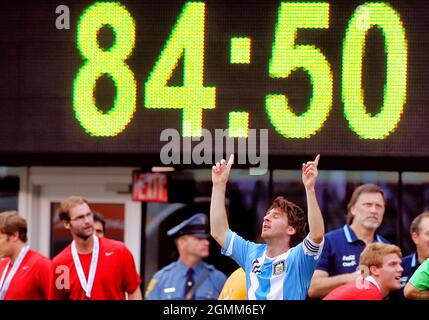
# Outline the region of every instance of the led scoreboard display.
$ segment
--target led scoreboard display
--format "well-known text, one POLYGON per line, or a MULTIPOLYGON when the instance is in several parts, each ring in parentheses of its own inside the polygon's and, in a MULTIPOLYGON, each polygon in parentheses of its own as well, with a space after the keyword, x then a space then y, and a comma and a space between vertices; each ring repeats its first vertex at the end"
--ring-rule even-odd
POLYGON ((290 157, 302 157, 318 153, 337 159, 406 159, 422 163, 429 157, 428 64, 429 37, 427 27, 429 4, 425 1, 234 1, 176 1, 168 0, 114 1, 72 1, 59 16, 58 1, 35 0, 27 3, 12 2, 4 5, 1 22, 0 153, 4 158, 32 165, 32 156, 43 156, 43 164, 56 164, 58 159, 76 159, 78 163, 88 163, 98 156, 111 165, 120 156, 137 165, 157 158, 164 143, 160 138, 163 129, 176 129, 182 137, 199 138, 203 130, 228 129, 231 137, 247 138, 250 130, 268 129, 269 156, 275 160, 290 157), (58 19, 70 25, 66 28, 58 28, 58 19))

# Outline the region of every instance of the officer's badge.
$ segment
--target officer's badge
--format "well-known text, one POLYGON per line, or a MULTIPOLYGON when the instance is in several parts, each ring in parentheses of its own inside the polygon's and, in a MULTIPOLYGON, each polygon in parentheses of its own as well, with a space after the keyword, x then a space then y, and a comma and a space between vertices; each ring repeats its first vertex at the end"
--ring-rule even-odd
POLYGON ((157 284, 159 282, 155 279, 152 279, 149 283, 147 287, 146 293, 145 294, 146 299, 153 290, 157 284))
POLYGON ((278 261, 280 262, 276 262, 273 266, 273 275, 276 276, 282 274, 285 270, 285 261, 278 261))

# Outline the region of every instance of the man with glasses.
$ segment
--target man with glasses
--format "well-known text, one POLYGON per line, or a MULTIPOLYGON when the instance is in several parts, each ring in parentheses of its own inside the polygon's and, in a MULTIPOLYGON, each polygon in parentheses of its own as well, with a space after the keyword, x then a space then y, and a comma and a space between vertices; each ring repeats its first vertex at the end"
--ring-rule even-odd
POLYGON ((53 280, 51 284, 50 299, 90 300, 124 300, 128 294, 128 300, 141 300, 142 296, 139 286, 141 281, 136 269, 132 255, 126 246, 121 242, 95 236, 94 231, 94 221, 93 214, 85 198, 73 196, 61 202, 59 216, 66 229, 70 230, 73 239, 72 243, 53 259, 53 280))

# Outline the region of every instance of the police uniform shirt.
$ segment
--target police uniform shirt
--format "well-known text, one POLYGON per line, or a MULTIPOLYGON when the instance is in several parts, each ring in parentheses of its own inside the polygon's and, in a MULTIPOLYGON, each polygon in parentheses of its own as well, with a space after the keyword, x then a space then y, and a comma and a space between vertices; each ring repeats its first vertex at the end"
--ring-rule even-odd
POLYGON ((418 254, 414 253, 409 255, 402 258, 401 263, 402 268, 404 269, 400 280, 401 282, 401 289, 393 291, 390 294, 391 299, 397 300, 402 299, 406 299, 404 296, 404 288, 406 284, 417 269, 420 265, 420 264, 417 258, 417 255, 418 254))
POLYGON ((321 253, 323 246, 323 242, 320 244, 315 243, 307 236, 301 243, 284 253, 272 258, 266 256, 267 244, 258 244, 245 240, 234 232, 228 229, 225 247, 221 249, 223 254, 231 257, 246 271, 247 295, 247 299, 252 300, 304 300, 306 296, 317 261, 321 253))
MULTIPOLYGON (((355 234, 348 224, 347 224, 342 227, 329 232, 325 236, 325 243, 321 257, 316 268, 316 269, 326 271, 331 276, 342 274, 355 272, 359 264, 359 256, 366 246, 364 241, 357 238, 355 234)), ((377 234, 375 236, 375 242, 390 243, 385 239, 377 234)))
MULTIPOLYGON (((185 284, 189 267, 179 260, 175 262, 171 263, 156 273, 148 285, 146 293, 146 299, 151 300, 185 300, 185 284)), ((205 279, 197 288, 195 292, 195 300, 212 300, 217 299, 221 291, 226 280, 226 276, 222 272, 218 271, 215 267, 203 262, 201 262, 193 267, 194 273, 194 284, 197 284, 198 280, 204 274, 206 269, 208 273, 205 279)))

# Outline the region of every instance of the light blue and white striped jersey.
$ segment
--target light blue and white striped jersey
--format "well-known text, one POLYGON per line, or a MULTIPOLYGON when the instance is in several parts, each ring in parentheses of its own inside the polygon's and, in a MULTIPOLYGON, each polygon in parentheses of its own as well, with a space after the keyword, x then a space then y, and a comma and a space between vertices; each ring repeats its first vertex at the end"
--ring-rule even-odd
POLYGON ((247 295, 247 299, 252 300, 305 300, 312 277, 323 247, 323 242, 320 244, 315 243, 307 236, 304 241, 280 255, 273 258, 266 257, 267 244, 258 244, 245 240, 234 232, 230 230, 228 230, 225 248, 222 248, 222 254, 232 257, 246 272, 247 295))

